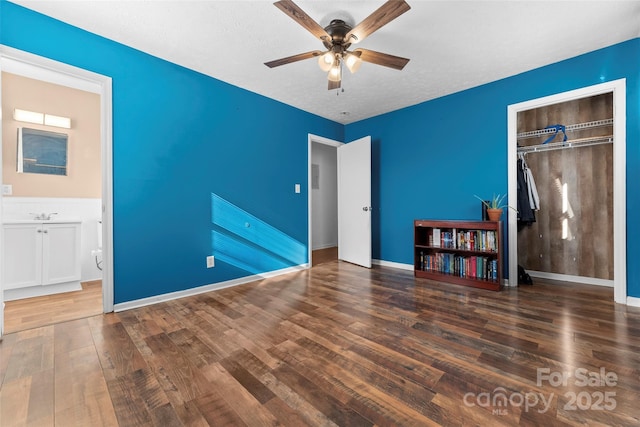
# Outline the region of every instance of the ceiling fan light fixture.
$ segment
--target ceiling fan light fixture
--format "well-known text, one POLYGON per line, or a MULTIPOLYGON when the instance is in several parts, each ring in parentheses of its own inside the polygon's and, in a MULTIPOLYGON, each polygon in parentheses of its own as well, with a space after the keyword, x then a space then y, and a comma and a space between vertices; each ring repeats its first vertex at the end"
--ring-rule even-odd
POLYGON ((318 61, 319 66, 324 72, 328 72, 334 64, 335 60, 334 54, 330 51, 327 52, 319 56, 318 61))
POLYGON ((339 62, 335 62, 337 63, 333 66, 332 66, 328 73, 328 80, 335 82, 337 82, 341 81, 341 68, 339 62))
POLYGON ((344 58, 344 62, 347 67, 351 73, 353 73, 357 72, 360 67, 362 63, 362 61, 359 56, 353 53, 349 52, 345 54, 344 58))
POLYGON ((366 49, 356 49, 351 52, 346 51, 350 46, 362 41, 376 31, 412 8, 403 0, 388 0, 381 6, 354 27, 340 19, 334 19, 324 28, 315 21, 292 0, 278 0, 273 4, 279 9, 303 27, 310 33, 321 41, 327 51, 321 51, 315 50, 264 63, 271 68, 311 58, 316 56, 320 68, 328 74, 328 90, 339 89, 341 85, 342 71, 342 62, 353 74, 357 71, 363 61, 400 70, 408 63, 409 59, 366 49))

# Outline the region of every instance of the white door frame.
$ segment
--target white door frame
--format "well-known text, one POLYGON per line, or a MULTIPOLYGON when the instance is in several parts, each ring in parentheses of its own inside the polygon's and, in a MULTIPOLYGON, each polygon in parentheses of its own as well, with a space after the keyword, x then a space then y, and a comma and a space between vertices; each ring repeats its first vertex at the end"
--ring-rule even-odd
MULTIPOLYGON (((112 312, 114 304, 113 263, 113 196, 112 157, 112 78, 36 55, 0 44, 0 71, 5 71, 31 78, 80 89, 100 95, 101 111, 100 123, 102 183, 103 271, 102 285, 103 313, 112 312)), ((0 206, 2 203, 2 197, 0 193, 0 206)), ((0 290, 3 288, 0 282, 0 290)), ((2 214, 0 209, 0 220, 2 214)))
MULTIPOLYGON (((613 151, 613 185, 614 195, 613 212, 614 252, 614 299, 616 303, 627 304, 626 249, 626 79, 620 79, 575 90, 514 104, 508 106, 508 197, 510 206, 517 206, 517 116, 519 112, 559 103, 607 93, 613 93, 613 114, 614 118, 613 131, 614 138, 613 151)), ((517 213, 513 210, 508 208, 509 280, 509 286, 517 286, 517 213)))
POLYGON ((313 250, 312 237, 312 229, 313 231, 312 223, 313 219, 312 212, 312 192, 311 188, 312 176, 312 144, 315 143, 323 144, 334 147, 338 147, 345 144, 335 140, 311 134, 308 134, 308 179, 307 183, 308 199, 308 268, 312 268, 312 254, 313 250))
MULTIPOLYGON (((0 341, 2 340, 4 329, 4 295, 2 279, 3 274, 2 267, 3 262, 0 262, 0 341)), ((1 75, 2 67, 0 62, 0 185, 3 184, 2 179, 3 174, 2 163, 2 135, 3 119, 1 103, 2 99, 2 79, 1 75)), ((4 227, 0 225, 0 260, 4 260, 4 227)), ((3 191, 0 191, 0 224, 3 217, 3 191)))

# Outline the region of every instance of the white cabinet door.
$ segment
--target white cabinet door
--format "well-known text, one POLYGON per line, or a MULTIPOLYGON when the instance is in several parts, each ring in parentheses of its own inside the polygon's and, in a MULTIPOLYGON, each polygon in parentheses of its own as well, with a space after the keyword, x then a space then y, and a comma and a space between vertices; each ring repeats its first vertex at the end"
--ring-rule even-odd
POLYGON ((49 224, 45 223, 42 227, 42 258, 43 262, 42 271, 42 285, 47 285, 75 281, 80 280, 81 276, 80 254, 81 246, 80 224, 76 223, 53 223, 49 224))
POLYGON ((4 290, 41 285, 42 271, 42 228, 41 224, 12 224, 4 226, 4 244, 3 275, 4 290))

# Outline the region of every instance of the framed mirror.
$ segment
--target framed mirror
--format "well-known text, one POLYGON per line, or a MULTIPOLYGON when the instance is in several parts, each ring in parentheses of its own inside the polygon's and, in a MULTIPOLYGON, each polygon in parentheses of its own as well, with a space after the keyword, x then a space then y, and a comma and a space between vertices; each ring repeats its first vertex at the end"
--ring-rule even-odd
POLYGON ((18 128, 17 167, 17 173, 33 173, 57 175, 67 175, 67 158, 68 136, 67 134, 21 127, 23 128, 18 128))

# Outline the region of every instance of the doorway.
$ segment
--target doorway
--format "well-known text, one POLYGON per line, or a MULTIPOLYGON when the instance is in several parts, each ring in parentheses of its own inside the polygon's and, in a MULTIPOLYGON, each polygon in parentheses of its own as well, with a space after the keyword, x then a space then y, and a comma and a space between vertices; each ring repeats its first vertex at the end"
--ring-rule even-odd
MULTIPOLYGON (((546 108, 553 109, 553 106, 608 94, 612 96, 613 123, 611 124, 613 143, 613 184, 613 268, 614 301, 618 303, 626 303, 626 183, 625 179, 626 157, 625 151, 626 143, 626 116, 625 79, 614 81, 508 106, 508 162, 509 206, 517 206, 518 119, 520 115, 533 110, 546 108)), ((513 210, 509 210, 508 228, 509 258, 509 270, 510 286, 517 286, 518 268, 518 228, 517 213, 513 210)), ((559 188, 561 193, 563 189, 562 183, 559 188)))
POLYGON ((338 260, 338 222, 337 149, 342 143, 313 135, 309 135, 309 236, 309 246, 310 250, 309 263, 311 267, 324 263, 338 260))
MULTIPOLYGON (((312 156, 314 143, 334 146, 336 151, 337 193, 337 211, 328 213, 331 219, 337 218, 337 259, 371 269, 372 260, 371 215, 372 211, 371 202, 371 136, 365 136, 346 144, 309 134, 308 139, 308 188, 313 187, 313 169, 312 156)), ((314 223, 313 208, 313 190, 310 189, 308 194, 308 218, 309 266, 313 265, 313 252, 314 242, 313 233, 314 223)), ((330 151, 331 158, 334 152, 330 151)))
MULTIPOLYGON (((98 307, 100 313, 113 311, 112 229, 112 146, 111 113, 112 109, 111 88, 111 79, 94 73, 4 46, 0 46, 0 72, 6 72, 14 76, 66 87, 94 94, 99 97, 98 122, 99 145, 98 150, 100 156, 101 182, 99 186, 95 220, 84 225, 82 231, 92 236, 91 247, 82 247, 82 254, 91 262, 99 262, 102 274, 101 287, 98 291, 98 297, 101 301, 98 307), (97 235, 101 230, 102 244, 101 260, 95 258, 96 254, 91 251, 97 248, 97 235)), ((0 338, 4 328, 4 304, 0 304, 0 338)), ((10 209, 0 209, 0 216, 3 220, 8 213, 17 212, 15 206, 10 209)), ((95 281, 89 281, 87 287, 95 293, 95 281)), ((9 197, 4 198, 0 194, 0 207, 9 197)), ((12 142, 0 140, 0 145, 12 142)), ((6 110, 5 119, 12 114, 6 110)), ((5 161, 5 167, 9 163, 5 161)))

